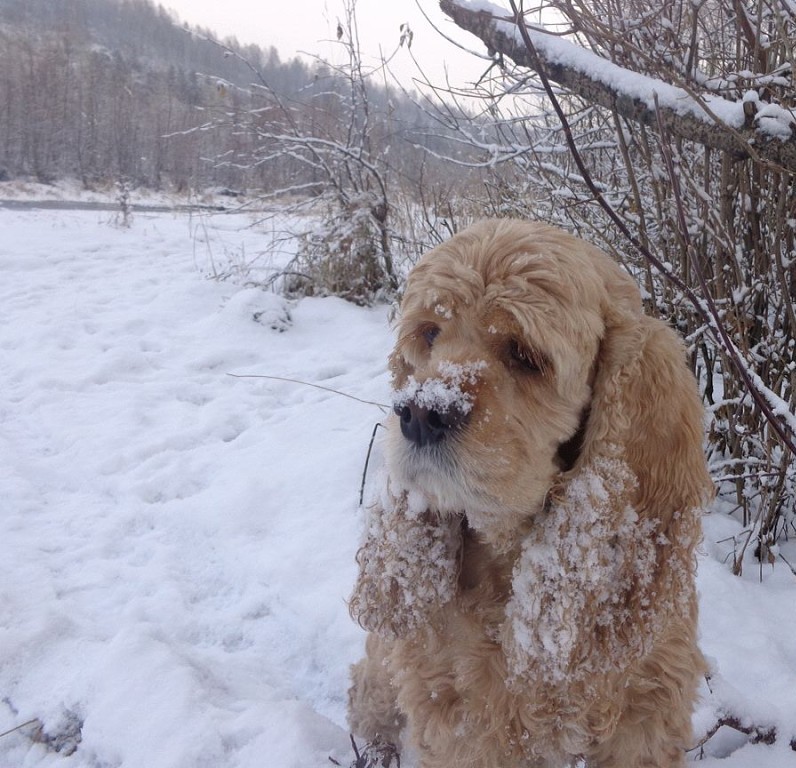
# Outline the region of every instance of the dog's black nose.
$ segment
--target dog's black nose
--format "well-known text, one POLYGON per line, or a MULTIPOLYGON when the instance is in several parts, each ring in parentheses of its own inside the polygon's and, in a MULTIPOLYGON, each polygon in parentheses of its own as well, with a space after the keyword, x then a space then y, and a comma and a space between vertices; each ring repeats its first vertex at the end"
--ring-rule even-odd
POLYGON ((443 411, 425 408, 411 401, 408 404, 394 406, 394 411, 399 416, 401 429, 403 436, 420 447, 437 443, 443 439, 447 434, 456 428, 461 426, 467 421, 467 414, 459 408, 451 405, 443 411))

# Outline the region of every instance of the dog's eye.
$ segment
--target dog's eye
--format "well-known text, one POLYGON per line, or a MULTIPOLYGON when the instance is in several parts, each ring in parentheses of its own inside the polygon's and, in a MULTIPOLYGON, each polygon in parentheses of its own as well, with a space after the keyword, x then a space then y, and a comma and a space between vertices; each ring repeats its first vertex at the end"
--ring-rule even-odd
POLYGON ((415 334, 417 338, 422 338, 430 349, 440 332, 440 328, 436 324, 430 323, 426 323, 419 327, 415 334))
POLYGON ((513 338, 509 343, 508 355, 511 364, 516 366, 529 373, 540 374, 545 374, 548 368, 548 364, 544 356, 533 350, 528 348, 513 338))

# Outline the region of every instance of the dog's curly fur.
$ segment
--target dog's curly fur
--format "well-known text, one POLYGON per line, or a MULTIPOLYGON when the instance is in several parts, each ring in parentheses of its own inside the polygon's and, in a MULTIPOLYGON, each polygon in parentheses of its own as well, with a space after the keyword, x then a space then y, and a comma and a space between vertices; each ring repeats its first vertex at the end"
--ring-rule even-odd
POLYGON ((358 555, 360 574, 350 605, 352 614, 369 632, 366 658, 354 666, 348 707, 351 730, 368 741, 407 742, 423 767, 568 766, 583 758, 589 766, 633 768, 682 766, 691 737, 691 712, 704 663, 696 643, 695 550, 700 534, 699 513, 713 493, 702 450, 702 407, 678 337, 661 322, 642 315, 639 292, 630 277, 599 250, 559 230, 525 221, 480 221, 428 253, 411 272, 402 306, 399 338, 390 359, 398 416, 391 417, 386 440, 388 487, 369 510, 368 532, 358 555), (437 433, 433 441, 417 441, 399 422, 433 411, 437 433))

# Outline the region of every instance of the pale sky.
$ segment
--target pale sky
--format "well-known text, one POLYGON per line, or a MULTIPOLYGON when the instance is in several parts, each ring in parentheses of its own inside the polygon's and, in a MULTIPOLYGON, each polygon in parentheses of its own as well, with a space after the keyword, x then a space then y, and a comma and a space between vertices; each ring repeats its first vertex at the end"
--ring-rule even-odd
MULTIPOLYGON (((338 17, 344 19, 344 0, 159 0, 163 6, 175 12, 181 21, 209 28, 221 37, 234 35, 243 44, 253 43, 265 48, 274 45, 282 58, 289 58, 301 51, 326 57, 339 56, 340 46, 328 42, 334 40, 338 17)), ((489 63, 463 53, 439 35, 423 16, 415 0, 358 0, 356 8, 363 58, 378 59, 380 48, 388 56, 399 44, 401 23, 408 22, 414 34, 412 52, 435 83, 444 84, 446 70, 453 85, 461 85, 477 80, 489 63)), ((420 0, 423 9, 444 32, 466 46, 483 54, 486 50, 475 38, 460 30, 439 11, 437 0, 420 0)), ((391 64, 403 80, 417 75, 417 71, 406 52, 401 49, 391 64)))

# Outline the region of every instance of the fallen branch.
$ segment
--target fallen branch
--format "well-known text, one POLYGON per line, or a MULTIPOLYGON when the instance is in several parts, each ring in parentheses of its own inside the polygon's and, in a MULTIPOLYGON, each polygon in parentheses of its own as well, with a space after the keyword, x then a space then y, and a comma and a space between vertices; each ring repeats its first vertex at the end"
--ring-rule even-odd
POLYGON ((36 727, 40 726, 40 721, 37 719, 32 719, 12 728, 0 733, 0 738, 2 738, 21 730, 29 726, 35 725, 36 727))
MULTIPOLYGON (((719 718, 696 745, 686 751, 692 752, 702 748, 722 727, 726 727, 748 736, 752 744, 763 744, 770 745, 775 743, 777 739, 777 732, 775 726, 764 726, 752 724, 744 724, 739 717, 732 715, 727 715, 719 718)), ((791 750, 796 751, 796 738, 792 738, 789 743, 791 750)))
MULTIPOLYGON (((400 768, 401 764, 400 755, 395 745, 377 740, 367 744, 361 749, 357 746, 354 736, 350 733, 350 741, 356 758, 351 764, 350 768, 391 768, 394 761, 396 768, 400 768)), ((342 766, 339 761, 329 756, 329 761, 337 766, 342 766)))

